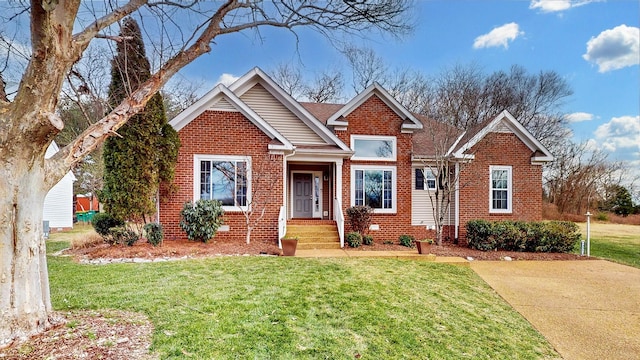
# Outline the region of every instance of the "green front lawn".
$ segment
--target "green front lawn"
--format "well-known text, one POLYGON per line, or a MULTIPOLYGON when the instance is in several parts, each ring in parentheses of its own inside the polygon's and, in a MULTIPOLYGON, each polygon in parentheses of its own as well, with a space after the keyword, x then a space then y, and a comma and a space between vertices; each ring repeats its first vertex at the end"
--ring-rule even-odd
MULTIPOLYGON (((628 225, 591 222, 591 256, 599 257, 623 264, 640 268, 640 226, 636 225, 628 225)), ((580 223, 579 226, 586 241, 586 223, 580 223)))
MULTIPOLYGON (((155 326, 152 349, 164 358, 227 359, 533 359, 560 357, 541 335, 468 268, 413 261, 385 259, 310 259, 267 257, 228 257, 147 264, 79 265, 67 258, 49 257, 49 263, 53 304, 56 310, 113 308, 145 313, 155 326)), ((52 242, 50 248, 61 248, 63 244, 52 242)))

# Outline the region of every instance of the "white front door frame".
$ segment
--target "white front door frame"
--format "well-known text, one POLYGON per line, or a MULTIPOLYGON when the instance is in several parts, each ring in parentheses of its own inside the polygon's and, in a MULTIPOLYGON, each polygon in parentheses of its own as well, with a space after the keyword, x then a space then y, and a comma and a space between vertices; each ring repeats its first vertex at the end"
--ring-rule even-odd
POLYGON ((294 182, 293 180, 294 174, 310 174, 312 177, 312 193, 315 198, 317 195, 317 199, 312 199, 312 219, 323 219, 323 201, 324 197, 323 180, 323 171, 317 171, 292 170, 290 173, 290 179, 289 183, 291 184, 289 193, 290 195, 289 205, 291 210, 290 217, 293 217, 294 201, 294 182), (316 184, 318 187, 318 195, 316 192, 316 184), (317 206, 313 203, 317 200, 318 202, 317 206))

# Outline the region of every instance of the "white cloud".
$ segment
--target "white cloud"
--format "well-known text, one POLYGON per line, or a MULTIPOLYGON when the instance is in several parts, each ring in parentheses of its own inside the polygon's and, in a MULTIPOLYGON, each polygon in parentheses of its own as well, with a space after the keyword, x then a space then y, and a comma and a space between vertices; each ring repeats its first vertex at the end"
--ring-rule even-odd
POLYGON ((218 79, 216 83, 221 83, 226 86, 228 86, 232 84, 234 82, 240 78, 231 74, 225 73, 223 73, 218 79))
POLYGON ((592 37, 587 43, 587 51, 583 56, 584 60, 598 64, 600 73, 640 64, 640 28, 627 26, 623 24, 612 29, 605 30, 595 37, 592 37))
POLYGON ((496 47, 503 46, 504 48, 508 48, 508 43, 515 40, 519 36, 524 35, 524 32, 520 31, 517 23, 512 22, 495 28, 488 33, 477 37, 474 42, 473 47, 476 49, 490 47, 496 47))
POLYGON ((594 119, 594 115, 589 113, 581 112, 578 112, 567 115, 567 120, 571 123, 581 122, 586 121, 590 121, 594 119))
POLYGON ((602 142, 602 147, 606 150, 613 152, 620 149, 628 149, 628 152, 640 152, 640 115, 638 116, 625 116, 612 118, 609 122, 599 126, 594 133, 597 139, 602 142))
POLYGON ((558 12, 566 10, 572 8, 588 4, 592 2, 596 2, 600 0, 532 0, 529 7, 531 9, 538 9, 545 13, 554 12, 558 12))

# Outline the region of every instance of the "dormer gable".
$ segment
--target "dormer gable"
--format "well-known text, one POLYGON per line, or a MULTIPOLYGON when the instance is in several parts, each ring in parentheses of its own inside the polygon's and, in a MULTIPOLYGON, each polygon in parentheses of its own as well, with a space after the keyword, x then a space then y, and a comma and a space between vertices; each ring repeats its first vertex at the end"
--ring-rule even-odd
POLYGON ((454 157, 462 159, 473 159, 473 155, 467 153, 471 148, 477 144, 488 134, 493 132, 504 133, 512 133, 532 151, 533 155, 531 159, 532 164, 543 164, 554 160, 553 156, 549 150, 541 143, 514 117, 506 110, 504 110, 485 125, 480 127, 474 131, 468 131, 462 135, 460 141, 453 146, 451 152, 454 157))
POLYGON ((403 106, 381 86, 376 82, 355 97, 336 112, 327 120, 327 126, 331 126, 337 130, 345 130, 348 126, 347 116, 373 96, 377 96, 382 101, 400 117, 403 121, 401 127, 401 131, 410 133, 416 130, 422 129, 422 123, 409 111, 403 106))

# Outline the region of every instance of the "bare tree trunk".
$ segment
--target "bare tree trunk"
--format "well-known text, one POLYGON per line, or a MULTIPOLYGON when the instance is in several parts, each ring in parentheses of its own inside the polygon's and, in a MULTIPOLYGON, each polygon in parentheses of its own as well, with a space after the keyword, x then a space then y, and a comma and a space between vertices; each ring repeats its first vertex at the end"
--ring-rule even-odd
POLYGON ((51 306, 45 244, 43 234, 42 217, 43 205, 47 190, 43 186, 44 169, 35 163, 29 168, 26 164, 18 162, 12 169, 11 175, 0 178, 0 333, 0 347, 7 345, 15 339, 27 337, 38 333, 49 327, 51 306))

